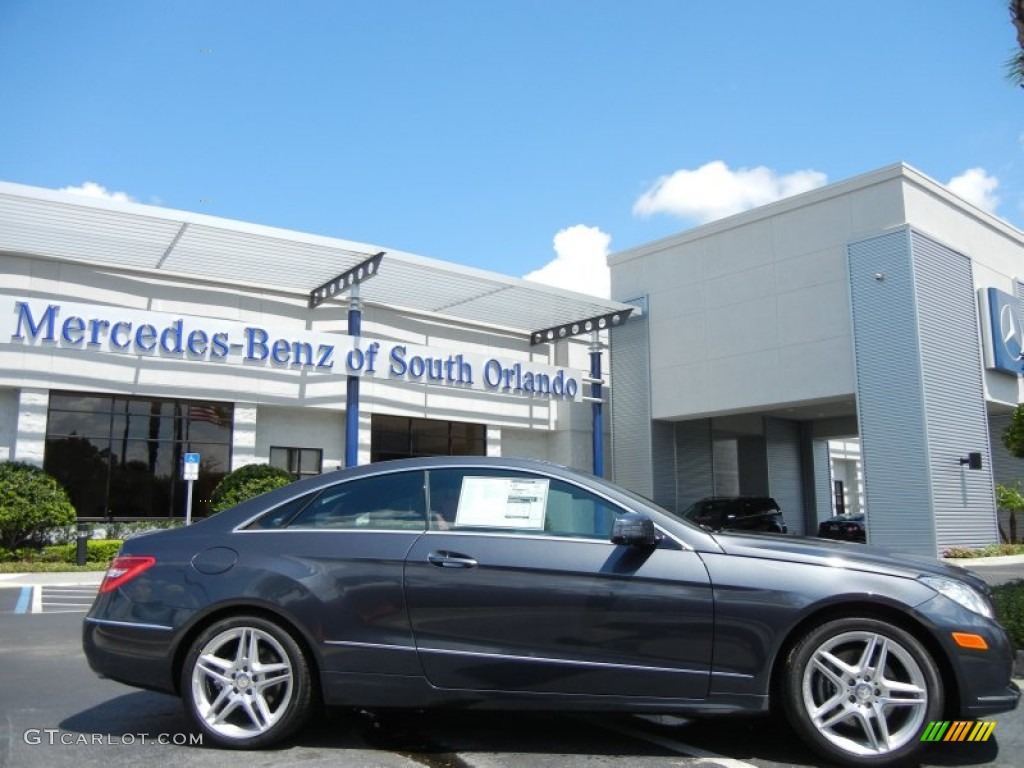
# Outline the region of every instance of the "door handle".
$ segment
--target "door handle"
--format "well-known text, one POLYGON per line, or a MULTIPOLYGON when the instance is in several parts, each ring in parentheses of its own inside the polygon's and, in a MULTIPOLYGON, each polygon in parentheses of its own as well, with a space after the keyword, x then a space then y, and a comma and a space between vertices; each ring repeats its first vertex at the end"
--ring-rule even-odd
POLYGON ((430 552, 427 557, 429 563, 436 566, 446 568, 472 568, 477 566, 478 562, 474 559, 455 553, 444 551, 430 552))

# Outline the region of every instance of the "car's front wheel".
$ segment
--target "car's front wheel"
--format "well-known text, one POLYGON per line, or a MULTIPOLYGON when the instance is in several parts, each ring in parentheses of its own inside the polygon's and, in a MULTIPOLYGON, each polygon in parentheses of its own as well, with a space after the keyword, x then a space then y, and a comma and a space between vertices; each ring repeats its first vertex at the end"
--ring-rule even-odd
POLYGON ((205 736, 216 745, 231 748, 257 748, 269 746, 291 735, 307 721, 314 703, 313 688, 308 662, 302 649, 291 635, 273 622, 255 616, 237 616, 214 623, 199 635, 191 646, 182 669, 181 690, 186 712, 205 736))
POLYGON ((932 656, 913 635, 889 623, 870 618, 845 618, 820 624, 792 647, 784 675, 784 704, 789 721, 807 743, 826 758, 849 765, 889 766, 899 764, 920 747, 920 734, 929 721, 940 719, 943 706, 942 681, 932 656))

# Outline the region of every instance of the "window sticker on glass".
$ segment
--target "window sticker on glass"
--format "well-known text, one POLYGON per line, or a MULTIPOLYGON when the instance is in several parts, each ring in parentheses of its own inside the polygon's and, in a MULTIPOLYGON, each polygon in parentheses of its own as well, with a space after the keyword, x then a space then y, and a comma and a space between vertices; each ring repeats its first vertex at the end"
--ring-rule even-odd
POLYGON ((549 483, 548 479, 532 478, 465 477, 462 484, 455 524, 459 526, 473 526, 521 529, 543 530, 549 483))

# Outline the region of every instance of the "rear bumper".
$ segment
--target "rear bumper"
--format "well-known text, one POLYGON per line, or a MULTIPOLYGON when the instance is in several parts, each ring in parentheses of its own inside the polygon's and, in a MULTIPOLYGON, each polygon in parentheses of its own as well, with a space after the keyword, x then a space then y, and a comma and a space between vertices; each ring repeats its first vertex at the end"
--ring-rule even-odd
POLYGON ((150 624, 104 620, 87 617, 83 623, 83 649, 91 669, 100 676, 133 686, 176 695, 176 681, 172 679, 173 658, 173 633, 171 628, 150 624))

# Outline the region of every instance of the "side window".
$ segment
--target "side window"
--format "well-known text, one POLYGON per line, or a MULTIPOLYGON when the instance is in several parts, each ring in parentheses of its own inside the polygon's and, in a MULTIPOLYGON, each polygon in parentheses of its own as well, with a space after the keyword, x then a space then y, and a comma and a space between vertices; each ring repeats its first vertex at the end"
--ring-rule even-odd
POLYGON ((423 480, 422 471, 379 475, 341 483, 325 489, 288 524, 288 528, 315 529, 386 530, 424 531, 426 527, 423 480))
POLYGON ((308 504, 315 494, 310 493, 288 501, 273 509, 250 523, 246 528, 250 530, 258 530, 273 529, 282 527, 300 510, 308 504))
POLYGON ((556 479, 522 472, 467 468, 455 470, 434 470, 429 472, 430 526, 432 530, 503 531, 513 533, 606 539, 610 537, 615 515, 623 511, 620 507, 572 484, 556 479))
POLYGON ((620 507, 579 487, 557 480, 552 480, 547 503, 547 517, 545 523, 545 532, 557 535, 606 539, 610 538, 615 516, 622 511, 620 507))

